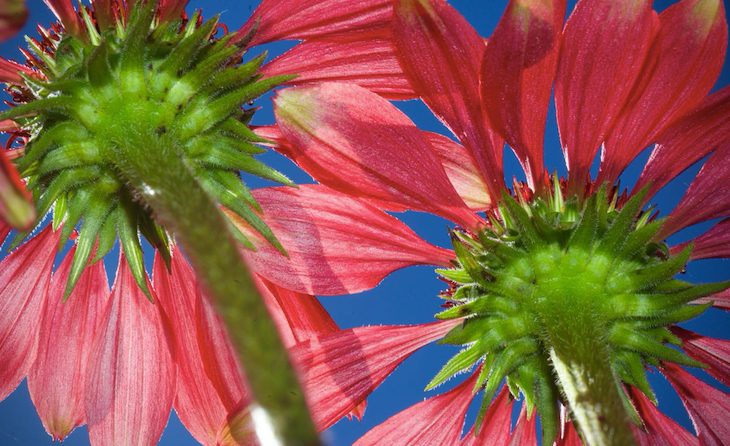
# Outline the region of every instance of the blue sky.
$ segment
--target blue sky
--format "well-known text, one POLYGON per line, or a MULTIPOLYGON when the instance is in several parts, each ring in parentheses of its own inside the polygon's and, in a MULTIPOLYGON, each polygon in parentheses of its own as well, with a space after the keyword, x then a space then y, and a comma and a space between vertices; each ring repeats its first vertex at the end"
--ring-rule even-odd
MULTIPOLYGON (((414 267, 391 274, 377 289, 351 296, 328 297, 320 299, 342 328, 364 325, 418 323, 431 321, 441 302, 437 295, 443 286, 430 267, 414 267)), ((361 422, 343 420, 324 435, 331 445, 349 445, 361 435, 390 416, 429 396, 454 386, 455 380, 433 391, 424 393, 422 389, 454 351, 448 347, 431 345, 414 354, 370 397, 366 416, 361 422)), ((0 445, 40 445, 53 444, 41 426, 23 383, 13 394, 0 404, 0 445)), ((455 0, 450 2, 486 37, 490 34, 506 5, 507 0, 455 0)), ((244 22, 259 1, 201 0, 190 2, 193 7, 203 6, 204 15, 208 17, 220 12, 229 29, 235 29, 244 22)), ((449 223, 437 217, 415 213, 397 215, 424 238, 440 246, 449 246, 447 230, 449 223)), ((661 410, 691 429, 689 421, 679 400, 666 382, 652 372, 651 381, 659 397, 661 410)), ((700 282, 728 279, 728 260, 704 260, 689 265, 685 280, 700 282)), ((706 314, 686 324, 688 328, 713 337, 728 338, 730 334, 726 316, 717 310, 711 310, 706 314)), ((659 193, 654 202, 663 214, 671 210, 699 168, 695 166, 659 193)), ((398 104, 420 128, 446 133, 445 129, 421 103, 413 101, 398 104)), ((550 169, 565 174, 565 167, 560 152, 552 109, 546 137, 546 161, 550 169)), ((197 444, 173 414, 160 444, 181 446, 197 444)), ((281 156, 272 153, 263 155, 263 159, 300 183, 311 182, 310 178, 281 156)), ((40 0, 29 0, 32 14, 24 33, 34 36, 33 23, 49 24, 53 18, 40 0)), ((273 119, 269 97, 264 97, 257 102, 263 108, 254 119, 257 124, 271 123, 273 119)), ((648 156, 646 150, 622 178, 622 183, 630 185, 636 178, 648 156)), ((89 444, 85 428, 79 428, 63 443, 72 446, 89 444)), ((18 57, 17 47, 22 40, 16 39, 1 45, 0 56, 18 57)), ((520 177, 519 166, 513 156, 508 155, 505 177, 510 181, 513 175, 520 177)), ((266 45, 272 58, 292 45, 286 43, 266 45)), ((676 240, 684 239, 707 229, 706 223, 677 236, 676 240)), ((726 86, 730 81, 730 71, 727 62, 717 86, 726 86)), ((673 2, 655 1, 655 8, 660 10, 673 2)), ((258 187, 267 185, 259 180, 252 180, 251 184, 258 187)))

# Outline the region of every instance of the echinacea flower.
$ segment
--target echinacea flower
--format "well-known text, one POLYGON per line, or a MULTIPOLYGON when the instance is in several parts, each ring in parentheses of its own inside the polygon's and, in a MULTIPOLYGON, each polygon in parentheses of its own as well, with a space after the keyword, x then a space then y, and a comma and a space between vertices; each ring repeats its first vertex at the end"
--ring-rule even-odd
MULTIPOLYGON (((9 137, 6 149, 36 203, 39 217, 32 237, 24 241, 30 232, 14 232, 12 246, 20 245, 0 263, 0 399, 5 398, 27 375, 31 396, 46 429, 54 439, 64 439, 77 425, 88 424, 92 445, 154 444, 160 436, 172 406, 196 439, 210 446, 256 442, 250 429, 250 397, 224 326, 198 287, 198 281, 165 227, 139 197, 158 193, 142 179, 134 189, 124 171, 130 158, 118 158, 119 150, 133 149, 146 155, 140 164, 165 173, 169 166, 151 161, 161 152, 183 158, 184 170, 210 197, 275 246, 279 243, 259 215, 259 208, 240 176, 239 170, 287 184, 287 178, 252 157, 264 150, 256 145, 263 141, 247 127, 255 109, 241 107, 284 81, 296 84, 291 76, 266 76, 262 69, 265 55, 242 61, 251 46, 283 38, 309 38, 313 29, 333 45, 349 30, 385 28, 390 12, 383 1, 360 1, 348 8, 349 1, 264 1, 243 28, 229 34, 216 18, 204 21, 199 13, 185 15, 186 0, 134 1, 104 0, 74 8, 70 0, 46 1, 60 22, 48 28, 38 26, 39 38, 29 38, 24 65, 0 58, 0 80, 6 83, 13 107, 1 113, 3 130, 9 137), (102 261, 118 241, 121 249, 114 285, 109 293, 102 261), (143 262, 142 237, 155 249, 154 274, 149 278, 143 262), (304 15, 285 26, 292 9, 304 15), (75 243, 67 253, 58 248, 71 238, 75 243), (54 258, 63 252, 62 264, 54 271, 54 258)), ((313 297, 287 291, 256 277, 256 284, 287 345, 337 328, 313 297)), ((366 72, 359 62, 330 60, 322 64, 343 68, 342 78, 353 80, 352 71, 366 72)), ((9 228, 2 224, 0 234, 5 242, 9 228)), ((191 197, 180 195, 177 202, 184 203, 191 197)), ((210 245, 209 252, 220 251, 220 246, 210 245)), ((240 248, 249 244, 241 235, 240 248)), ((336 70, 327 74, 337 80, 336 70)))
POLYGON ((374 326, 349 329, 295 346, 306 384, 319 388, 312 402, 319 427, 327 427, 370 394, 411 352, 434 340, 463 347, 426 386, 430 389, 463 372, 468 377, 454 389, 403 410, 369 432, 355 444, 536 444, 536 411, 542 427, 542 444, 580 444, 728 444, 730 403, 727 393, 693 376, 682 367, 700 367, 725 384, 728 380, 728 341, 703 336, 676 326, 704 312, 714 302, 727 308, 727 283, 692 284, 675 277, 693 259, 730 256, 727 218, 685 246, 667 246, 667 237, 692 224, 729 216, 730 89, 709 94, 719 75, 728 42, 725 10, 720 0, 681 0, 657 15, 647 0, 580 0, 564 24, 565 1, 513 0, 487 43, 445 0, 395 0, 391 36, 400 63, 413 89, 459 140, 421 131, 385 98, 363 88, 337 83, 283 89, 274 99, 278 125, 257 130, 322 184, 257 190, 253 193, 290 257, 264 245, 248 259, 255 270, 280 286, 307 294, 349 294, 373 288, 390 272, 410 265, 431 264, 450 286, 440 296, 447 302, 434 323, 410 326, 374 326), (386 211, 425 211, 454 221, 453 251, 429 244, 386 211), (693 434, 660 412, 645 372, 656 367, 678 392, 694 424, 693 434), (561 143, 569 174, 565 179, 547 174, 542 156, 545 123, 553 88, 561 143), (704 164, 678 205, 668 215, 647 206, 656 192, 684 170, 705 157, 704 164), (505 141, 521 162, 527 181, 508 189, 504 183, 502 154, 505 141), (620 190, 619 175, 648 145, 655 146, 631 192, 620 190), (466 411, 477 394, 483 399, 476 423, 462 436, 466 411), (525 402, 519 420, 510 434, 511 400, 521 395, 525 402), (590 176, 590 167, 601 149, 598 177, 590 176))

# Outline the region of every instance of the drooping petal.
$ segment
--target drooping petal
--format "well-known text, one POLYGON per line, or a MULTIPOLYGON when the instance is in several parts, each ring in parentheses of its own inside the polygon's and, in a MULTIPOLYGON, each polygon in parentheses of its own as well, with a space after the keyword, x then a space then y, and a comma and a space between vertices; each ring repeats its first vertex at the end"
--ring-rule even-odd
POLYGON ((484 416, 481 427, 477 436, 473 432, 475 427, 473 427, 461 442, 461 446, 498 445, 503 445, 507 444, 510 437, 511 416, 513 403, 507 386, 503 386, 503 388, 491 403, 484 416))
POLYGON ((309 0, 263 0, 238 33, 242 38, 252 30, 256 31, 250 44, 256 45, 276 40, 297 39, 352 36, 353 33, 375 36, 381 36, 385 34, 392 15, 391 0, 322 0, 313 2, 309 0))
POLYGON ((492 202, 487 191, 487 187, 471 157, 463 146, 442 135, 426 131, 426 136, 435 152, 438 156, 450 181, 458 193, 467 205, 474 210, 483 210, 489 207, 492 202))
POLYGON ((543 143, 547 113, 556 69, 560 45, 560 39, 565 12, 565 0, 512 0, 490 39, 485 52, 481 69, 481 92, 492 126, 504 136, 506 141, 515 151, 526 173, 529 184, 534 188, 537 182, 541 184, 545 181, 543 158, 543 143))
POLYGON ((448 392, 433 397, 414 405, 391 417, 365 434, 352 446, 364 446, 390 444, 396 444, 405 446, 432 445, 441 445, 446 446, 459 444, 465 415, 472 398, 472 388, 477 375, 473 374, 470 378, 448 392))
POLYGON ((727 45, 727 25, 722 0, 684 0, 672 5, 660 14, 660 29, 643 71, 641 83, 645 88, 636 91, 630 105, 625 108, 605 144, 599 180, 614 181, 637 154, 655 140, 662 131, 701 102, 715 83, 722 67, 727 45))
POLYGON ((534 413, 529 418, 527 415, 526 405, 523 404, 517 423, 511 437, 509 445, 512 446, 531 446, 537 444, 536 419, 536 414, 534 413))
POLYGON ((331 81, 351 82, 377 93, 389 99, 409 99, 415 96, 399 65, 390 41, 383 39, 369 39, 356 41, 344 42, 321 41, 317 40, 303 42, 264 66, 260 73, 267 77, 286 74, 297 74, 296 78, 286 83, 290 85, 303 85, 331 81))
POLYGON ((35 359, 38 340, 38 324, 43 314, 59 235, 54 233, 49 227, 13 252, 0 262, 0 365, 0 401, 15 389, 26 374, 35 359))
POLYGON ((710 296, 697 299, 691 302, 697 304, 712 303, 714 307, 719 308, 726 310, 730 310, 730 289, 729 289, 710 296))
POLYGON ((677 326, 672 327, 672 332, 681 338, 683 342, 682 346, 685 352, 693 358, 709 366, 706 370, 708 373, 726 385, 730 385, 730 341, 702 336, 677 326))
POLYGON ((393 30, 397 56, 414 90, 449 128, 467 149, 478 167, 492 198, 500 197, 504 187, 502 163, 503 140, 490 127, 487 115, 480 99, 479 81, 485 45, 484 41, 460 14, 443 0, 400 0, 396 2, 393 30))
MULTIPOLYGON (((710 230, 691 241, 694 245, 691 255, 691 259, 695 260, 709 258, 721 258, 730 257, 730 219, 725 219, 711 228, 710 230)), ((671 248, 671 252, 674 254, 678 253, 687 244, 682 244, 671 248)))
POLYGON ((85 403, 88 428, 92 445, 149 445, 157 442, 166 424, 175 394, 176 376, 173 358, 173 340, 168 321, 159 303, 151 303, 136 284, 125 259, 121 255, 116 278, 90 357, 86 380, 85 403))
POLYGON ((35 223, 36 217, 35 207, 33 206, 31 197, 14 166, 5 153, 0 152, 0 218, 6 222, 11 226, 20 229, 27 230, 35 223))
POLYGON ((727 179, 730 175, 730 140, 722 146, 707 160, 698 174, 687 190, 681 201, 674 209, 660 231, 660 236, 665 237, 679 230, 697 223, 711 219, 730 215, 730 194, 726 193, 727 179))
POLYGON ((277 120, 282 133, 290 143, 288 155, 317 180, 334 189, 356 196, 394 203, 398 206, 435 213, 469 228, 475 228, 481 221, 463 202, 450 183, 439 160, 420 130, 415 127, 408 117, 383 98, 359 86, 337 83, 329 83, 318 86, 290 88, 280 92, 274 100, 277 120))
POLYGON ((652 196, 676 176, 693 164, 716 149, 721 144, 730 140, 730 122, 727 118, 730 114, 730 87, 727 87, 709 96, 693 111, 675 123, 659 136, 658 141, 634 188, 636 192, 649 184, 649 193, 647 198, 652 196))
POLYGON ((296 188, 268 188, 255 190, 254 195, 263 210, 265 220, 287 251, 287 258, 269 244, 261 243, 256 252, 246 251, 246 256, 253 270, 267 279, 285 288, 307 294, 327 295, 353 293, 374 287, 388 274, 400 268, 416 264, 447 265, 453 256, 450 251, 428 244, 401 222, 367 203, 330 190, 322 185, 303 185, 296 188))
POLYGON ((458 321, 448 321, 422 325, 406 326, 380 326, 362 327, 344 330, 299 344, 293 348, 292 355, 299 368, 302 382, 317 426, 322 430, 330 426, 354 409, 404 360, 414 352, 429 343, 445 335, 458 321))
POLYGON ((38 354, 28 374, 27 382, 30 395, 46 431, 55 439, 62 440, 76 427, 85 423, 84 408, 84 392, 86 373, 94 337, 109 296, 106 274, 103 262, 98 262, 86 268, 67 301, 63 300, 66 282, 74 254, 70 251, 52 278, 45 311, 40 324, 38 354))
POLYGON ((7 83, 18 85, 22 85, 24 81, 20 73, 24 73, 29 75, 33 73, 33 72, 30 68, 0 57, 0 81, 7 83))
POLYGON ((636 408, 644 423, 644 429, 632 426, 636 438, 640 446, 694 446, 698 445, 698 439, 670 418, 661 413, 647 397, 641 392, 631 387, 630 392, 636 408))
POLYGON ((730 399, 726 393, 707 384, 693 376, 679 366, 672 364, 664 364, 662 371, 679 395, 689 414, 699 438, 701 446, 719 446, 726 445, 730 436, 730 426, 727 422, 730 417, 730 399))
POLYGON ((582 189, 589 177, 589 170, 598 149, 617 118, 628 97, 643 66, 654 32, 656 17, 649 0, 584 0, 579 2, 567 21, 563 34, 562 47, 555 85, 555 98, 557 119, 563 151, 569 169, 571 185, 575 190, 582 189))
POLYGON ((82 36, 82 23, 74 8, 71 0, 43 0, 45 3, 63 25, 66 31, 75 36, 80 37, 82 36))
POLYGON ((4 0, 2 4, 0 4, 0 41, 8 39, 17 33, 26 21, 28 14, 24 0, 4 0))

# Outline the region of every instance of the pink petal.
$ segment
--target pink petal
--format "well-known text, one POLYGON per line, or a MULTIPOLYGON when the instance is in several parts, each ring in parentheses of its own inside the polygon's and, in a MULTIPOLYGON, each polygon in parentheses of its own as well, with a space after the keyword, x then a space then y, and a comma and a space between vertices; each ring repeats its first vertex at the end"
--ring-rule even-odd
POLYGON ((634 188, 635 192, 649 184, 649 197, 653 195, 681 172, 717 148, 719 144, 730 139, 730 120, 727 119, 730 114, 730 87, 727 87, 707 97, 693 112, 688 114, 671 126, 659 136, 658 141, 641 175, 634 188))
POLYGON ((556 442, 556 446, 583 446, 583 444, 573 422, 569 420, 564 422, 563 429, 563 433, 561 438, 556 442))
POLYGON ((655 31, 656 17, 648 0, 584 0, 579 2, 566 23, 555 86, 555 98, 557 118, 564 155, 569 168, 571 185, 574 190, 582 189, 590 176, 589 170, 598 149, 624 106, 641 71, 655 31))
POLYGON ((45 3, 63 25, 66 31, 75 36, 79 37, 83 35, 82 28, 82 23, 80 18, 73 6, 71 0, 43 0, 45 3))
POLYGON ((30 75, 34 73, 33 70, 26 66, 21 65, 13 61, 2 58, 0 58, 0 81, 16 85, 22 85, 24 82, 23 78, 19 73, 24 73, 30 75))
POLYGON ((481 67, 481 93, 493 127, 502 134, 517 154, 527 175, 528 182, 534 188, 536 183, 544 184, 543 144, 546 120, 553 82, 557 65, 562 27, 565 14, 565 0, 512 0, 489 41, 481 67))
POLYGON ((614 181, 637 154, 655 140, 663 130, 699 104, 715 83, 722 67, 727 45, 727 27, 722 0, 685 0, 674 4, 660 14, 660 29, 645 65, 640 83, 644 86, 635 93, 631 104, 626 107, 606 142, 599 179, 614 181))
POLYGON ((5 40, 13 36, 21 29, 27 18, 28 14, 24 0, 3 0, 3 2, 0 6, 0 41, 5 40))
POLYGON ((465 415, 472 398, 472 389, 477 375, 475 374, 450 391, 436 396, 416 404, 391 417, 368 432, 356 442, 353 446, 386 445, 456 445, 460 443, 461 432, 465 415))
POLYGON ((730 341, 702 336, 677 326, 672 327, 672 332, 681 338, 683 342, 682 347, 689 356, 709 366, 706 371, 725 385, 730 385, 730 341))
MULTIPOLYGON (((730 257, 730 219, 725 219, 714 226, 708 231, 691 241, 694 246, 691 255, 691 259, 695 260, 709 258, 719 258, 730 257)), ((684 243, 680 245, 672 247, 671 252, 675 255, 688 244, 684 243)))
POLYGON ((9 224, 13 227, 25 230, 31 229, 36 220, 36 213, 31 197, 13 164, 4 152, 0 152, 0 218, 9 224))
POLYGON ((727 422, 730 417, 730 400, 728 394, 709 385, 691 375, 679 366, 672 364, 663 364, 663 372, 679 395, 691 418, 700 440, 700 445, 713 446, 727 445, 730 440, 730 426, 727 422))
POLYGON ((486 412, 480 429, 478 435, 474 435, 474 425, 461 442, 461 446, 498 445, 503 445, 507 444, 510 437, 511 416, 513 403, 507 386, 503 386, 496 398, 492 401, 486 412))
POLYGON ((304 85, 330 81, 337 81, 354 83, 390 99, 409 99, 416 96, 403 74, 390 41, 382 39, 369 39, 367 40, 338 42, 326 41, 309 41, 301 43, 264 66, 260 73, 267 77, 284 74, 297 74, 296 78, 288 82, 289 85, 304 85))
POLYGON ((303 185, 296 188, 267 188, 254 191, 254 195, 264 210, 265 220, 287 251, 288 258, 266 243, 261 243, 257 251, 246 253, 251 268, 262 276, 282 287, 307 294, 328 295, 354 293, 374 287, 389 273, 403 267, 418 264, 448 265, 453 255, 451 251, 433 246, 424 241, 401 222, 363 201, 351 198, 318 185, 303 185))
POLYGON ((691 303, 697 304, 712 303, 714 307, 719 308, 726 310, 730 310, 730 288, 714 295, 697 299, 691 303))
POLYGON ((706 162, 694 180, 690 185, 682 199, 672 212, 660 232, 660 236, 663 238, 693 224, 712 219, 729 215, 730 211, 730 194, 724 192, 727 186, 727 180, 730 176, 730 140, 715 152, 706 162))
POLYGON ((512 446, 532 446, 537 444, 536 419, 536 414, 534 413, 529 417, 527 416, 526 405, 523 404, 518 421, 512 434, 509 445, 512 446))
POLYGON ((401 0, 396 2, 393 30, 397 55, 406 74, 416 92, 433 111, 451 130, 469 152, 478 167, 492 198, 500 197, 504 189, 502 165, 503 139, 491 130, 487 115, 481 103, 479 81, 482 60, 485 49, 484 41, 462 16, 443 0, 423 1, 401 0))
POLYGON ((76 427, 85 422, 84 405, 84 390, 87 367, 94 337, 105 308, 109 294, 106 275, 103 262, 98 262, 90 266, 85 270, 67 301, 63 300, 66 282, 70 269, 74 251, 70 251, 59 268, 54 274, 50 287, 45 311, 40 324, 38 353, 35 361, 28 374, 27 382, 30 395, 46 430, 55 439, 62 440, 76 427))
POLYGON ((389 0, 320 0, 316 1, 304 0, 263 0, 243 27, 237 32, 241 37, 246 36, 252 29, 256 29, 251 45, 286 39, 327 38, 347 36, 352 37, 353 33, 377 36, 384 35, 392 16, 392 7, 389 0))
POLYGON ((355 85, 329 83, 314 87, 299 87, 282 90, 274 100, 276 118, 282 133, 290 143, 288 155, 317 180, 334 189, 356 196, 390 202, 413 209, 436 213, 469 228, 477 227, 481 221, 462 201, 450 183, 439 160, 420 130, 415 127, 408 117, 382 97, 355 85))
POLYGON ((671 419, 660 412, 643 393, 631 387, 630 392, 637 410, 641 416, 644 423, 644 429, 639 428, 632 426, 636 438, 640 446, 685 446, 698 445, 698 439, 693 435, 671 419))
POLYGON ((0 263, 0 365, 0 401, 15 389, 26 374, 35 359, 38 340, 38 325, 43 315, 53 263, 58 243, 58 233, 53 233, 50 227, 46 229, 6 257, 0 263))
POLYGON ((471 157, 463 146, 442 135, 426 131, 426 136, 431 144, 431 146, 439 158, 450 181, 460 196, 468 206, 474 210, 483 210, 490 207, 492 202, 487 192, 487 187, 471 157))
POLYGON ((124 258, 120 256, 116 278, 90 357, 85 390, 85 406, 90 439, 93 445, 149 445, 157 442, 167 422, 175 393, 176 377, 172 351, 174 344, 168 321, 159 304, 150 302, 136 284, 124 258))
MULTIPOLYGON (((382 326, 360 327, 341 331, 305 342, 299 344, 293 348, 292 355, 300 370, 300 375, 305 388, 315 422, 319 429, 323 430, 332 425, 356 407, 404 360, 418 349, 443 336, 460 321, 447 321, 429 324, 409 326, 382 326)), ((382 444, 394 444, 386 442, 382 444)))

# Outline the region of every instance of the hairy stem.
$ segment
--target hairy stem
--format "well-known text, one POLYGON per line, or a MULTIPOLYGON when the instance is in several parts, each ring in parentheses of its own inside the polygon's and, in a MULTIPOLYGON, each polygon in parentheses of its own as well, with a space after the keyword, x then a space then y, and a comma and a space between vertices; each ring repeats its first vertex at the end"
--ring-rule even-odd
POLYGON ((226 324, 256 402, 261 410, 254 409, 253 416, 254 426, 262 444, 301 446, 319 445, 320 441, 307 409, 302 390, 277 330, 230 233, 227 224, 216 203, 201 187, 179 154, 179 149, 173 138, 151 132, 131 132, 118 139, 114 147, 114 163, 139 200, 151 208, 156 221, 175 234, 226 324))

